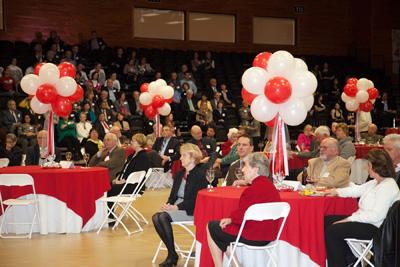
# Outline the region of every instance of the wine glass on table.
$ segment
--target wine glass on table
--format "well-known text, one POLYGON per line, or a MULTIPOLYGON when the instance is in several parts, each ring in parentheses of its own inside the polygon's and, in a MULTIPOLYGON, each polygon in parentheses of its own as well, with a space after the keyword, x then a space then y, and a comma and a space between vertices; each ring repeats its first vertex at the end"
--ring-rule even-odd
MULTIPOLYGON (((242 168, 239 167, 235 169, 235 175, 238 180, 242 180, 244 179, 244 175, 242 169, 242 168)), ((237 185, 237 187, 240 187, 240 185, 237 185)))
POLYGON ((86 153, 83 155, 83 159, 85 162, 85 166, 87 169, 88 165, 88 162, 90 158, 90 154, 86 153))
POLYGON ((67 161, 71 161, 72 159, 72 152, 68 152, 70 151, 66 152, 65 157, 67 161))
POLYGON ((210 168, 211 169, 207 169, 206 174, 206 178, 208 182, 209 185, 208 186, 209 189, 208 192, 212 192, 213 191, 212 189, 212 185, 211 185, 213 181, 215 176, 215 172, 214 169, 210 168))

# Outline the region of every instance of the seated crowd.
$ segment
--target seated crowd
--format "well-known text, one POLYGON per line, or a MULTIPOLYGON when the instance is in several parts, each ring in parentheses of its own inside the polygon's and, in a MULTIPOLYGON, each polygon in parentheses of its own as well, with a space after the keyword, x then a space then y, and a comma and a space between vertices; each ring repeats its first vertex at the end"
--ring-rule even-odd
MULTIPOLYGON (((174 181, 169 198, 157 213, 152 216, 155 229, 168 250, 167 259, 159 266, 174 266, 179 258, 175 248, 171 222, 192 220, 197 192, 207 186, 205 175, 206 169, 213 168, 218 170, 213 186, 218 185, 218 178, 224 178, 223 185, 249 185, 240 199, 239 206, 228 218, 210 222, 207 229, 209 246, 216 266, 222 266, 220 255, 236 237, 246 209, 252 204, 280 201, 280 197, 270 178, 269 161, 263 152, 254 153, 258 150, 271 151, 272 129, 266 128, 251 116, 249 105, 234 98, 224 83, 219 83, 213 76, 216 67, 211 53, 207 52, 203 61, 197 55, 187 64, 182 64, 180 72, 171 71, 168 82, 174 89, 172 112, 163 122, 160 137, 155 136, 156 124, 147 129, 150 121, 144 118, 138 92, 139 84, 163 77, 161 73, 153 69, 146 57, 138 58, 134 49, 127 57, 123 48, 118 48, 110 66, 105 70, 100 63, 95 63, 92 70, 85 72, 86 62, 77 45, 68 49, 55 32, 46 43, 39 35, 33 43, 34 55, 33 63, 66 61, 74 63, 78 68, 76 80, 85 87, 85 98, 75 106, 70 116, 55 118, 56 160, 60 160, 65 151, 72 152, 73 159, 78 165, 86 154, 90 155, 88 165, 108 168, 111 188, 107 195, 112 196, 120 193, 130 173, 156 167, 163 167, 165 172, 171 171, 174 181), (239 121, 236 125, 228 123, 228 108, 237 112, 239 121), (176 125, 180 120, 186 122, 190 135, 184 137, 183 130, 176 125), (227 138, 217 138, 218 129, 226 129, 227 138)), ((380 226, 393 202, 399 199, 400 169, 400 134, 378 135, 370 114, 364 114, 365 119, 360 122, 362 140, 368 144, 383 144, 383 149, 370 151, 367 155, 369 178, 363 185, 353 185, 350 180, 351 167, 356 155, 356 148, 350 135, 355 114, 346 114, 336 102, 330 113, 326 113, 327 107, 323 99, 337 93, 338 87, 335 76, 326 63, 322 72, 314 67, 314 72, 322 84, 303 131, 298 137, 296 145, 297 151, 291 151, 288 156, 308 159, 308 165, 303 169, 293 171, 288 179, 306 180, 311 183, 329 188, 328 195, 360 197, 359 209, 349 217, 326 218, 326 245, 329 265, 344 266, 349 251, 345 249, 344 238, 350 237, 370 239, 380 226)), ((33 114, 27 97, 17 104, 14 93, 23 75, 16 67, 17 63, 14 58, 10 66, 5 69, 4 77, 15 82, 5 90, 4 79, 0 86, 8 93, 7 108, 2 115, 0 133, 0 158, 8 158, 11 166, 43 164, 48 156, 46 122, 46 115, 33 114)), ((244 232, 241 242, 253 245, 265 245, 276 236, 276 224, 271 222, 255 222, 244 232), (261 227, 271 230, 259 234, 261 227)), ((105 46, 105 42, 94 33, 89 43, 88 60, 94 60, 105 46)), ((388 113, 387 96, 382 95, 381 103, 388 113)), ((135 185, 126 186, 124 193, 134 192, 135 185)))

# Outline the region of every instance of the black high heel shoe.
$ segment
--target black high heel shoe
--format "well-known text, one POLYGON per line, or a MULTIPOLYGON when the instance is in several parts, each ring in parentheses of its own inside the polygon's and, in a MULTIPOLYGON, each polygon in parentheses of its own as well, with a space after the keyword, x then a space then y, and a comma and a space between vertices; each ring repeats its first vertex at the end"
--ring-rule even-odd
POLYGON ((178 256, 173 258, 167 257, 163 262, 159 264, 159 267, 173 267, 177 265, 178 260, 178 256))

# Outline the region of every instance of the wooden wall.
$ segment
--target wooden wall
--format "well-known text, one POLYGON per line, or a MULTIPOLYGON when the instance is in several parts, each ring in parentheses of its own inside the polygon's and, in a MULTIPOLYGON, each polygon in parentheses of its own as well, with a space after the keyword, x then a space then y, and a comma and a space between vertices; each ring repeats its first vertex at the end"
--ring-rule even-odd
POLYGON ((372 60, 372 64, 385 66, 390 59, 391 47, 391 28, 400 28, 400 16, 396 15, 400 7, 400 1, 390 0, 339 0, 335 1, 325 0, 228 0, 224 1, 208 0, 161 0, 161 3, 152 3, 145 0, 71 0, 65 1, 43 0, 4 0, 4 5, 6 30, 0 32, 0 39, 31 41, 35 31, 42 31, 47 36, 50 30, 56 29, 64 40, 69 43, 76 43, 88 39, 91 30, 95 29, 109 45, 116 46, 150 47, 174 49, 185 49, 227 51, 252 51, 285 49, 297 54, 334 55, 354 55, 365 61, 372 60), (132 37, 132 10, 134 6, 141 7, 207 12, 235 14, 237 23, 236 32, 238 41, 234 44, 227 44, 183 41, 136 39, 132 37), (269 46, 252 44, 252 16, 267 16, 295 18, 297 22, 296 46, 269 46), (294 7, 299 5, 304 6, 304 14, 295 14, 294 7))

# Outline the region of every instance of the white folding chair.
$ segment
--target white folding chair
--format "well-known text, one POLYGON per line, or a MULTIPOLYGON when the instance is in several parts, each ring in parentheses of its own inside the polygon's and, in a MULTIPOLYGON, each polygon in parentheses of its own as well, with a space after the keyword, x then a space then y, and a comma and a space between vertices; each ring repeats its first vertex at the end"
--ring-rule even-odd
POLYGON ((353 266, 356 267, 357 265, 361 263, 363 267, 364 265, 364 260, 369 266, 374 267, 374 264, 371 263, 369 259, 370 256, 373 256, 372 248, 373 244, 373 239, 369 240, 362 240, 351 238, 349 238, 345 239, 352 252, 357 258, 357 260, 353 266))
MULTIPOLYGON (((128 212, 130 215, 136 218, 136 220, 142 222, 147 225, 148 223, 148 222, 142 214, 134 207, 134 203, 132 203, 129 207, 128 212)), ((140 186, 137 192, 136 198, 138 198, 142 196, 140 193, 147 181, 151 175, 153 171, 152 168, 149 168, 145 175, 144 180, 140 183, 139 187, 140 186)), ((130 195, 124 194, 121 195, 124 196, 128 196, 130 195)))
POLYGON ((266 266, 270 266, 269 265, 272 260, 273 266, 278 266, 273 256, 274 249, 276 246, 286 222, 287 217, 290 211, 290 205, 285 202, 274 202, 270 203, 255 204, 249 207, 246 212, 237 237, 235 242, 230 244, 230 254, 227 266, 231 266, 230 265, 233 260, 235 264, 238 267, 239 265, 235 258, 235 251, 238 246, 247 248, 253 250, 264 250, 267 252, 268 260, 266 266), (276 220, 282 218, 283 220, 276 238, 274 241, 265 246, 252 246, 244 244, 239 242, 243 229, 245 225, 248 220, 258 221, 271 220, 276 220))
POLYGON ((37 197, 33 179, 29 174, 0 174, 0 186, 32 186, 32 193, 33 197, 28 199, 8 199, 3 201, 2 196, 0 191, 0 201, 3 217, 0 228, 0 237, 5 238, 31 238, 34 225, 40 223, 39 214, 39 210, 38 206, 39 202, 37 197), (7 222, 7 216, 8 212, 12 207, 23 206, 28 206, 30 205, 34 205, 34 213, 33 217, 32 222, 7 222), (8 235, 7 228, 8 224, 19 225, 30 225, 29 234, 25 235, 8 235), (6 235, 3 235, 3 228, 4 224, 6 227, 5 231, 6 235), (8 205, 5 210, 4 205, 8 205), (35 223, 36 217, 37 219, 37 223, 35 223))
POLYGON ((149 189, 158 189, 158 186, 160 186, 162 182, 162 181, 161 177, 164 172, 164 169, 162 168, 151 168, 152 171, 148 179, 148 181, 146 187, 149 189))
POLYGON ((9 164, 9 159, 7 158, 0 158, 0 168, 3 168, 8 166, 9 164))
POLYGON ((137 216, 132 215, 132 212, 129 211, 131 204, 137 199, 140 194, 139 193, 144 183, 142 183, 146 173, 145 171, 140 171, 138 172, 134 172, 129 175, 119 195, 115 196, 101 198, 100 200, 104 202, 109 202, 113 203, 112 207, 110 208, 107 206, 108 211, 106 216, 97 232, 97 235, 106 223, 109 222, 109 215, 113 214, 114 218, 115 224, 112 229, 113 231, 120 223, 129 235, 139 232, 144 231, 139 223, 137 216), (127 227, 122 220, 127 214, 138 227, 138 230, 130 232, 127 227), (123 192, 129 184, 135 184, 139 184, 131 194, 123 194, 123 192), (116 211, 117 207, 121 209, 121 212, 117 216, 116 211))
MULTIPOLYGON (((179 222, 171 222, 172 225, 179 226, 187 232, 192 238, 192 242, 189 249, 185 249, 181 248, 175 241, 175 249, 177 253, 179 253, 182 259, 185 259, 185 264, 182 266, 187 267, 190 259, 195 259, 194 254, 192 257, 192 255, 196 241, 195 235, 191 229, 187 226, 194 226, 194 222, 192 221, 183 221, 179 222)), ((162 241, 160 241, 155 254, 152 260, 153 265, 154 264, 157 258, 160 251, 161 250, 167 250, 164 245, 162 241)))

